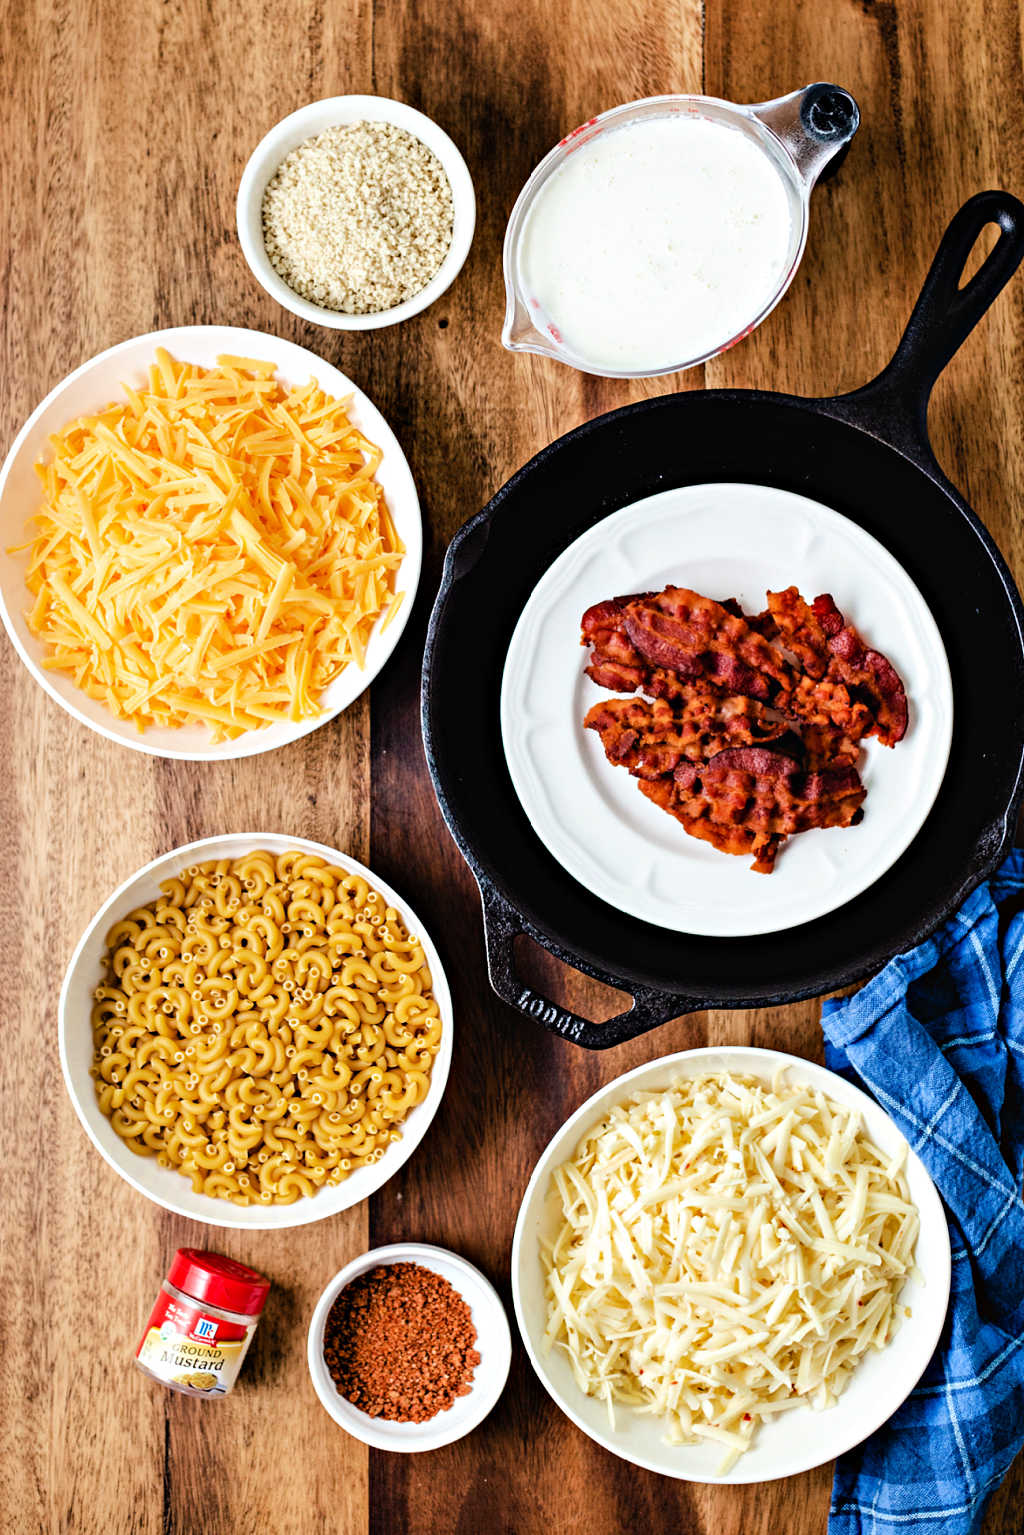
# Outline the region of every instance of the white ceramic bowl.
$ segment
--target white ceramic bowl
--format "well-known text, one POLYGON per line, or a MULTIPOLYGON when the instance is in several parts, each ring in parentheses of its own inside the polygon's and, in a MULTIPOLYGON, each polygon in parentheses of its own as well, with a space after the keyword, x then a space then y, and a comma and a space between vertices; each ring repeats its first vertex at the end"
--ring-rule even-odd
POLYGON ((898 1129, 874 1101, 840 1077, 808 1061, 778 1052, 739 1046, 688 1050, 648 1063, 614 1080, 585 1102, 564 1124, 544 1151, 527 1186, 516 1227, 512 1253, 512 1283, 516 1315, 529 1357, 545 1388, 565 1414, 592 1439, 621 1458, 652 1471, 686 1481, 733 1484, 767 1481, 803 1472, 826 1462, 864 1440, 896 1411, 921 1376, 937 1344, 946 1313, 950 1284, 950 1251, 947 1225, 939 1197, 920 1159, 910 1150, 905 1173, 921 1222, 915 1261, 922 1277, 908 1278, 898 1304, 911 1308, 887 1348, 863 1358, 835 1406, 821 1413, 799 1408, 761 1426, 751 1448, 725 1476, 717 1474, 725 1451, 717 1444, 665 1445, 659 1421, 622 1406, 616 1407, 616 1429, 610 1429, 606 1405, 581 1393, 562 1350, 542 1351, 546 1306, 538 1242, 557 1228, 558 1206, 548 1198, 552 1171, 572 1154, 583 1135, 615 1104, 626 1101, 637 1092, 666 1088, 678 1079, 711 1072, 754 1075, 768 1082, 779 1067, 788 1066, 788 1082, 807 1082, 841 1104, 860 1109, 868 1135, 884 1151, 895 1155, 904 1143, 898 1129))
POLYGON ((225 326, 189 326, 149 333, 107 349, 74 371, 50 392, 20 430, 0 471, 0 616, 21 659, 44 690, 73 717, 110 740, 151 755, 192 760, 228 760, 264 753, 305 736, 350 705, 371 683, 398 643, 414 602, 422 561, 422 521, 416 488, 401 447, 380 412, 344 374, 306 349, 265 333, 225 326), (163 346, 178 360, 209 367, 224 353, 272 361, 284 383, 305 384, 311 377, 333 397, 350 400, 351 420, 383 452, 377 475, 406 553, 396 575, 397 589, 407 594, 393 622, 384 630, 379 622, 368 643, 364 669, 349 665, 323 693, 323 711, 313 719, 275 724, 214 745, 205 727, 151 728, 140 734, 132 721, 117 719, 103 703, 85 696, 66 675, 42 669, 45 648, 29 629, 25 617, 32 600, 25 583, 26 553, 9 553, 9 546, 25 543, 27 522, 39 506, 40 494, 34 465, 48 455, 48 436, 81 414, 95 411, 122 397, 121 384, 142 385, 156 348, 163 346))
POLYGON ((262 1230, 296 1227, 329 1217, 364 1201, 404 1165, 425 1135, 443 1096, 451 1062, 453 1018, 450 992, 440 958, 425 928, 406 901, 364 865, 337 850, 303 838, 260 833, 223 835, 181 846, 153 861, 120 886, 101 907, 80 939, 66 971, 59 1002, 59 1051, 66 1085, 77 1115, 90 1139, 107 1163, 138 1192, 174 1213, 215 1226, 262 1230), (94 989, 101 980, 106 935, 112 925, 131 910, 160 896, 160 882, 176 876, 192 862, 243 856, 258 848, 278 854, 297 848, 363 876, 400 914, 409 931, 420 937, 443 1022, 442 1044, 433 1064, 427 1096, 401 1125, 401 1139, 391 1145, 376 1165, 360 1167, 342 1182, 288 1205, 237 1206, 228 1201, 193 1192, 188 1177, 129 1150, 99 1108, 90 1071, 93 1055, 91 1016, 94 989))
POLYGON ((308 1363, 314 1386, 325 1411, 349 1434, 376 1449, 408 1453, 435 1449, 461 1438, 479 1425, 495 1405, 505 1385, 511 1361, 510 1331, 502 1302, 493 1286, 477 1268, 453 1252, 431 1245, 404 1243, 377 1248, 357 1258, 334 1276, 320 1297, 311 1320, 308 1337, 308 1363), (323 1336, 328 1313, 338 1294, 356 1277, 374 1267, 401 1262, 418 1263, 447 1279, 469 1305, 477 1334, 476 1348, 481 1355, 469 1394, 456 1400, 451 1408, 422 1423, 401 1423, 368 1416, 339 1394, 323 1359, 323 1336))
POLYGON ((290 114, 270 130, 256 147, 243 172, 237 198, 237 230, 246 262, 263 288, 286 309, 312 323, 341 330, 369 330, 395 324, 426 309, 448 289, 460 271, 470 250, 475 226, 475 198, 471 176, 462 155, 450 137, 429 117, 402 102, 374 95, 347 95, 316 101, 290 114), (262 206, 266 187, 283 160, 305 140, 331 127, 361 121, 392 123, 420 140, 437 156, 449 178, 453 200, 453 229, 449 251, 434 277, 413 297, 387 310, 365 314, 347 314, 322 307, 300 296, 277 274, 265 250, 262 227, 262 206))

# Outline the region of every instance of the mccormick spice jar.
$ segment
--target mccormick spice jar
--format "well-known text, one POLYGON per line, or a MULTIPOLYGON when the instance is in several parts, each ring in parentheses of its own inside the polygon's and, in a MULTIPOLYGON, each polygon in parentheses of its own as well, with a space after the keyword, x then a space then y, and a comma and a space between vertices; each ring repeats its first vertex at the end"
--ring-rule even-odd
POLYGON ((233 1387, 269 1291, 270 1282, 255 1271, 220 1254, 194 1249, 177 1250, 135 1355, 138 1368, 166 1386, 186 1394, 209 1397, 225 1396, 233 1387))

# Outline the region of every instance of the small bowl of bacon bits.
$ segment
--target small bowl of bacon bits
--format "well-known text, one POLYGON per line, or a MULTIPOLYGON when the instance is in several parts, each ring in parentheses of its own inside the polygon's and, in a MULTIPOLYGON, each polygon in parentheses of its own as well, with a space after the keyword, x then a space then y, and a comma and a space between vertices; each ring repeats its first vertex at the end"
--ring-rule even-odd
POLYGON ((308 1363, 315 1390, 327 1413, 349 1434, 374 1448, 405 1453, 431 1450, 456 1441, 477 1427, 494 1407, 504 1387, 511 1362, 511 1336, 504 1308, 495 1288, 472 1264, 449 1250, 425 1244, 401 1243, 375 1249, 350 1262, 326 1285, 312 1317, 308 1337, 308 1363))

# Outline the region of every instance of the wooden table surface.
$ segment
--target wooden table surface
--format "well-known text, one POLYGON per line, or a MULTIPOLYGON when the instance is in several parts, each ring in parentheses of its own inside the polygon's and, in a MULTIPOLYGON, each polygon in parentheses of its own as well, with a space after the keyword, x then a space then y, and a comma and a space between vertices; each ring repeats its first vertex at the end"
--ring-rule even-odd
MULTIPOLYGON (((425 626, 446 542, 516 467, 555 436, 612 406, 678 388, 741 384, 827 394, 866 381, 890 355, 947 218, 967 195, 991 184, 1023 189, 1024 99, 1017 0, 551 0, 298 0, 287 7, 240 0, 9 0, 0 41, 4 124, 0 162, 4 312, 0 360, 2 449, 46 390, 94 352, 139 332, 189 322, 237 323, 295 339, 339 365, 379 404, 403 443, 422 496, 427 543, 425 576, 408 633, 372 693, 301 743, 263 758, 210 766, 157 760, 113 746, 63 715, 0 644, 3 1028, 0 1146, 3 1210, 0 1526, 7 1531, 390 1534, 666 1531, 700 1535, 824 1535, 831 1470, 738 1490, 690 1486, 639 1472, 590 1443, 548 1401, 518 1345, 504 1398, 481 1430, 428 1457, 368 1454, 323 1414, 306 1373, 305 1332, 315 1298, 334 1271, 369 1246, 407 1237, 451 1246, 481 1266, 505 1294, 514 1218, 532 1163, 563 1118, 604 1081, 656 1054, 705 1043, 757 1043, 821 1057, 818 1005, 689 1016, 607 1055, 587 1055, 514 1015, 488 991, 477 891, 436 810, 420 742, 416 696, 425 626), (220 1233, 166 1214, 133 1192, 94 1154, 66 1099, 57 1058, 56 1003, 63 968, 81 929, 112 888, 147 859, 195 837, 253 827, 308 836, 350 851, 404 891, 435 934, 453 982, 458 1023, 450 1085, 433 1129, 412 1162, 367 1205, 296 1233, 220 1233), (808 252, 787 299, 750 341, 700 370, 635 385, 602 380, 501 349, 501 240, 507 216, 527 172, 567 128, 622 100, 679 89, 746 101, 769 98, 814 79, 834 79, 857 95, 864 123, 844 169, 814 195, 808 252), (479 195, 477 238, 461 278, 437 305, 399 328, 349 336, 303 324, 276 306, 249 276, 234 234, 234 195, 247 154, 272 123, 311 98, 368 91, 404 99, 439 120, 465 152, 479 195), (268 1273, 274 1292, 237 1391, 215 1406, 164 1391, 130 1367, 138 1333, 174 1248, 208 1242, 268 1273)), ((956 358, 937 389, 931 416, 938 455, 1023 576, 1024 283, 1018 277, 956 358)), ((988 1512, 988 1534, 1019 1532, 1024 1479, 1019 1464, 988 1512)), ((579 1007, 601 1006, 594 988, 539 961, 548 985, 579 1007)))

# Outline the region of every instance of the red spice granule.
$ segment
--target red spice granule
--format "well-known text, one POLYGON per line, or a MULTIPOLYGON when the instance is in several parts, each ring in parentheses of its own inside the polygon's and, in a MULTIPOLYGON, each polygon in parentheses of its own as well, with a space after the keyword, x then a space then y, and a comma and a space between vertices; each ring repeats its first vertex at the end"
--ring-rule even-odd
POLYGON ((458 1397, 468 1395, 480 1355, 474 1347, 477 1337, 468 1304, 445 1278, 416 1263, 402 1262, 375 1268, 353 1280, 336 1298, 327 1317, 324 1334, 324 1360, 340 1394, 368 1415, 399 1422, 423 1422, 450 1408, 458 1397))

